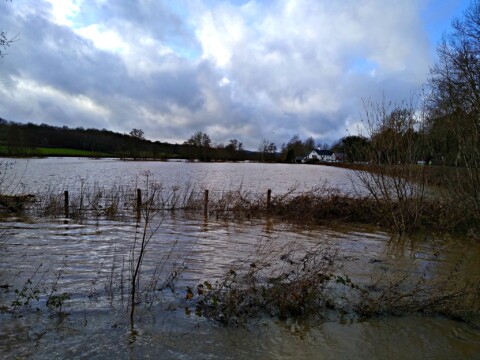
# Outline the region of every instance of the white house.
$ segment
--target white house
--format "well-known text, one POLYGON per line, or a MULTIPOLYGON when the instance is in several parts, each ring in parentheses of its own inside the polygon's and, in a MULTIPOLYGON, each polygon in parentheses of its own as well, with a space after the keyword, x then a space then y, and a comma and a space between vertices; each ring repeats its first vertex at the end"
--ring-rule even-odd
POLYGON ((332 151, 328 150, 313 149, 305 158, 305 161, 309 162, 310 161, 315 161, 332 162, 336 161, 336 159, 335 155, 332 151))

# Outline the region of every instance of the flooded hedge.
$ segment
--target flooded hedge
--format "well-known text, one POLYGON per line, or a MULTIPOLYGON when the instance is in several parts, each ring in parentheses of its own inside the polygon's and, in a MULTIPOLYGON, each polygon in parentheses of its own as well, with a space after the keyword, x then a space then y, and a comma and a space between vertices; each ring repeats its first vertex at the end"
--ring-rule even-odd
POLYGON ((105 217, 112 219, 130 218, 138 215, 147 209, 192 212, 202 212, 206 215, 224 219, 254 218, 272 216, 288 222, 325 224, 335 222, 372 224, 396 232, 403 233, 405 227, 409 232, 422 230, 435 231, 458 231, 475 235, 478 226, 477 215, 465 204, 452 197, 444 196, 425 196, 420 200, 413 197, 402 199, 391 197, 384 199, 369 195, 345 195, 340 190, 326 186, 319 187, 304 191, 292 190, 282 194, 272 192, 260 194, 244 190, 217 191, 190 187, 164 187, 160 184, 150 183, 144 190, 118 186, 109 189, 96 186, 69 193, 50 190, 33 194, 13 196, 3 196, 0 202, 0 209, 6 214, 17 213, 34 216, 63 217, 82 219, 105 217))

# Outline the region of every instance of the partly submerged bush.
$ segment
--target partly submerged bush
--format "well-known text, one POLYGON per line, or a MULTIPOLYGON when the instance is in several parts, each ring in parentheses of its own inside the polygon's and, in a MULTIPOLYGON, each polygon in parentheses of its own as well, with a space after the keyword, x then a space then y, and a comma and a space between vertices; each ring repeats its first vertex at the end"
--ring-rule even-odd
POLYGON ((300 256, 298 252, 291 248, 282 254, 276 252, 263 255, 248 264, 247 268, 235 270, 231 269, 224 278, 212 284, 206 281, 198 285, 195 290, 187 288, 187 299, 193 301, 197 314, 218 320, 225 323, 243 323, 251 317, 265 313, 281 319, 301 316, 307 316, 328 305, 329 299, 327 287, 338 264, 336 260, 337 252, 323 244, 309 249, 300 256))
POLYGON ((352 299, 350 306, 355 313, 363 317, 369 317, 379 315, 399 315, 405 313, 416 313, 416 312, 442 315, 469 323, 480 327, 480 286, 477 279, 468 279, 465 275, 469 271, 461 264, 461 259, 458 263, 454 264, 449 272, 444 276, 432 276, 427 269, 418 274, 414 268, 388 273, 386 270, 371 283, 367 285, 352 287, 350 295, 352 299))
POLYGON ((477 275, 473 276, 468 274, 468 266, 463 255, 444 275, 438 275, 428 266, 421 268, 415 265, 405 268, 388 269, 383 263, 378 266, 382 271, 378 272, 372 264, 371 280, 354 280, 347 274, 341 273, 344 260, 333 247, 323 243, 306 250, 292 247, 273 252, 270 247, 266 248, 253 259, 245 261, 244 266, 229 270, 223 278, 214 282, 205 281, 194 288, 188 287, 186 295, 189 310, 193 306, 196 314, 228 324, 244 324, 254 317, 269 316, 282 320, 291 319, 321 319, 332 316, 346 316, 364 318, 375 316, 396 315, 411 313, 424 313, 444 316, 480 326, 480 288, 477 275))

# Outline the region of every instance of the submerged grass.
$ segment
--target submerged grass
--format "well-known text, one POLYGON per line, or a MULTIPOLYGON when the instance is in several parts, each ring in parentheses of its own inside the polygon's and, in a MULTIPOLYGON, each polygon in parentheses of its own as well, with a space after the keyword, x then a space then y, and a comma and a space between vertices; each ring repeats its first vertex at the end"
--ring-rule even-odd
POLYGON ((34 194, 10 196, 11 203, 5 204, 0 196, 0 208, 5 212, 18 212, 31 213, 36 216, 61 217, 67 215, 73 219, 104 218, 113 219, 125 219, 133 216, 148 207, 155 211, 169 211, 202 212, 207 215, 226 220, 257 218, 268 216, 277 218, 287 222, 324 224, 334 222, 371 224, 390 229, 395 232, 400 224, 410 224, 408 228, 415 231, 456 232, 470 233, 473 237, 478 231, 478 220, 475 211, 470 211, 459 199, 445 195, 439 196, 425 196, 420 200, 413 197, 402 199, 389 198, 385 200, 368 195, 358 196, 345 195, 339 190, 325 185, 303 191, 291 190, 281 194, 273 193, 269 199, 267 193, 261 194, 249 192, 242 189, 226 191, 209 191, 207 199, 205 190, 192 185, 167 187, 153 182, 143 190, 143 194, 154 194, 140 201, 141 208, 138 207, 137 189, 124 186, 103 187, 97 184, 87 186, 83 181, 77 189, 69 193, 68 211, 66 213, 64 191, 51 188, 34 194))

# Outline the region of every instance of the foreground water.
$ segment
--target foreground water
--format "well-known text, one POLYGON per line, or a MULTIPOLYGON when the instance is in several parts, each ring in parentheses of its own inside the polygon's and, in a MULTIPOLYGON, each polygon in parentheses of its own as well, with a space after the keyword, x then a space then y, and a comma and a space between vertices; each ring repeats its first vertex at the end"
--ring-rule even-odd
POLYGON ((366 282, 384 271, 394 272, 406 267, 428 270, 432 277, 449 271, 468 248, 468 267, 473 274, 479 274, 479 247, 465 242, 461 244, 451 239, 418 238, 401 241, 375 229, 358 227, 299 227, 268 220, 233 222, 169 213, 152 221, 152 236, 144 263, 141 287, 143 295, 137 308, 134 334, 128 319, 127 281, 130 253, 134 239, 143 233, 135 222, 99 220, 79 222, 17 218, 4 219, 2 226, 5 231, 1 254, 0 285, 9 284, 9 289, 0 289, 0 354, 7 358, 81 358, 244 359, 256 358, 267 359, 437 359, 478 358, 480 351, 480 332, 466 324, 438 317, 407 315, 399 317, 376 317, 365 320, 350 317, 326 316, 323 320, 282 321, 267 317, 256 318, 243 326, 226 326, 195 314, 185 297, 187 287, 221 278, 230 270, 255 261, 266 254, 277 256, 292 248, 306 248, 321 243, 326 250, 338 252, 339 273, 347 274, 357 282, 366 282), (24 287, 40 289, 40 298, 12 311, 11 301, 18 297, 14 290, 24 287), (69 293, 62 310, 69 315, 59 315, 59 308, 48 308, 45 303, 51 293, 69 293), (158 290, 175 270, 180 275, 171 287, 159 292, 148 292, 152 280, 158 290), (441 249, 442 256, 432 256, 441 249))
MULTIPOLYGON (((133 243, 142 239, 143 229, 129 214, 114 221, 94 215, 75 220, 38 217, 5 217, 0 220, 0 356, 6 358, 97 358, 134 359, 147 358, 178 359, 436 359, 476 359, 480 357, 480 332, 470 325, 440 317, 423 315, 381 316, 366 319, 328 311, 320 317, 282 321, 267 315, 254 318, 241 326, 227 326, 196 314, 195 307, 186 297, 188 289, 206 281, 222 280, 231 269, 237 270, 264 259, 276 262, 293 250, 300 252, 320 244, 327 257, 335 253, 335 273, 344 277, 348 275, 356 284, 370 284, 381 278, 392 279, 407 272, 427 279, 446 276, 459 267, 469 279, 478 280, 480 273, 480 246, 465 239, 456 237, 423 235, 412 238, 398 239, 376 228, 349 226, 293 226, 272 219, 226 220, 176 212, 169 212, 156 217, 146 232, 151 235, 139 280, 140 294, 133 330, 130 323, 128 295, 133 243), (57 303, 46 305, 49 298, 57 299, 57 303)), ((344 192, 354 191, 349 170, 321 166, 265 164, 123 162, 114 160, 61 159, 37 159, 33 160, 3 160, 1 193, 60 193, 99 186, 109 189, 124 185, 131 189, 141 187, 147 177, 169 188, 179 186, 218 191, 243 190, 263 194, 268 188, 279 194, 295 189, 300 191, 328 183, 344 192)))

